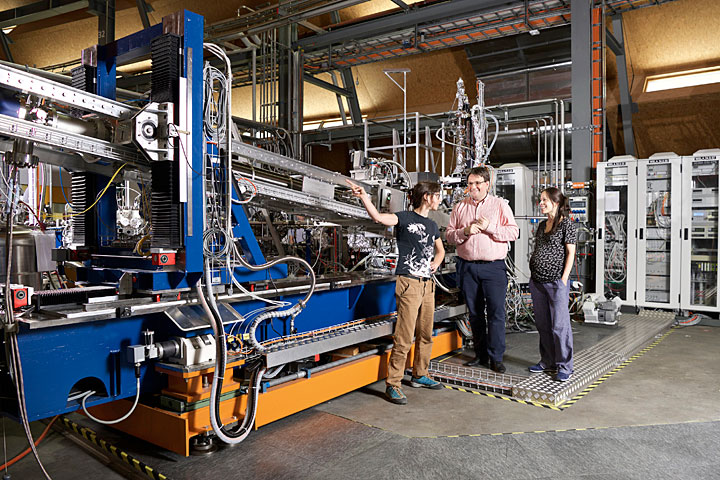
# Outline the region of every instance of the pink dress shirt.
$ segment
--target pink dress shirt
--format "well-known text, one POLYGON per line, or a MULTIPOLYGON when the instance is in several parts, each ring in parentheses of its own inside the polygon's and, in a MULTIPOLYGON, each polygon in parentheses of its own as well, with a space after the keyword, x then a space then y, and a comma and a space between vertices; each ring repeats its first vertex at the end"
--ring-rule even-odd
POLYGON ((477 260, 492 261, 506 258, 508 250, 507 242, 516 240, 519 235, 519 230, 512 211, 506 201, 498 197, 488 194, 484 200, 476 202, 469 197, 456 205, 451 214, 449 224, 446 230, 446 238, 448 243, 456 245, 457 254, 464 260, 477 260), (477 234, 467 237, 464 232, 464 228, 483 216, 489 219, 489 224, 487 228, 477 234))

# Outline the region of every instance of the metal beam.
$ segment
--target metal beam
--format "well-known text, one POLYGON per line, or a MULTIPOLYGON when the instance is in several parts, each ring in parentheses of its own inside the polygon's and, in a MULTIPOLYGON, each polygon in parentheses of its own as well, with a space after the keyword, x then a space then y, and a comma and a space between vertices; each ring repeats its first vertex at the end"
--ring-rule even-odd
MULTIPOLYGON (((245 35, 255 35, 271 29, 278 28, 287 25, 296 23, 330 13, 359 4, 367 2, 369 0, 341 0, 327 5, 323 5, 300 12, 291 14, 281 13, 277 16, 273 16, 273 19, 263 23, 247 26, 247 20, 243 17, 235 18, 230 21, 217 23, 206 28, 206 32, 209 40, 215 41, 218 39, 229 40, 233 40, 245 35), (233 33, 214 33, 220 31, 227 31, 233 33), (237 31, 242 29, 242 33, 237 31)), ((280 8, 277 5, 271 8, 280 8)))
POLYGON ((362 116, 354 81, 351 68, 343 68, 341 72, 344 87, 352 94, 347 97, 351 118, 353 124, 358 124, 362 123, 362 116))
POLYGON ((98 16, 98 45, 106 45, 115 41, 115 15, 116 9, 115 4, 115 0, 91 0, 89 5, 88 12, 98 16))
POLYGON ((144 29, 150 28, 150 22, 148 17, 149 7, 144 0, 136 0, 137 7, 144 29))
POLYGON ((591 77, 592 73, 591 0, 577 0, 571 3, 571 46, 572 68, 571 78, 572 112, 572 124, 573 128, 572 137, 572 180, 577 182, 590 180, 592 176, 592 95, 591 77))
POLYGON ((7 60, 12 63, 14 63, 14 61, 10 48, 9 43, 10 45, 10 40, 5 33, 0 30, 0 40, 2 44, 2 47, 6 56, 7 60))
MULTIPOLYGON (((617 39, 609 29, 606 29, 606 40, 608 46, 615 55, 624 55, 624 43, 620 40, 617 39)), ((622 40, 622 32, 621 31, 620 36, 622 40)))
POLYGON ((410 8, 406 3, 401 0, 390 0, 404 10, 406 11, 410 8))
POLYGON ((89 0, 75 1, 77 0, 43 0, 31 4, 7 10, 0 12, 0 28, 4 28, 12 26, 30 23, 40 20, 49 18, 69 12, 88 8, 89 0))
POLYGON ((472 14, 495 10, 499 7, 509 7, 516 3, 505 0, 452 0, 438 5, 433 5, 406 12, 399 12, 385 16, 375 20, 365 22, 339 29, 323 34, 319 34, 301 39, 296 43, 307 51, 305 52, 322 49, 331 45, 344 42, 350 39, 356 40, 371 37, 380 34, 386 34, 406 28, 410 28, 425 22, 436 22, 448 18, 465 17, 469 14, 472 14))
POLYGON ((469 61, 512 53, 520 53, 526 50, 534 48, 557 45, 555 44, 570 43, 570 38, 568 37, 542 42, 524 44, 516 47, 502 50, 491 51, 486 53, 482 53, 477 55, 467 56, 469 61))
POLYGON ((635 105, 633 104, 628 82, 628 75, 624 45, 622 15, 612 16, 614 35, 608 35, 608 40, 612 37, 617 43, 620 53, 616 53, 617 74, 620 97, 620 105, 625 151, 627 155, 636 155, 634 140, 634 134, 632 126, 632 115, 635 105))
POLYGON ((302 20, 297 23, 317 33, 325 33, 324 29, 310 22, 305 20, 302 20))
POLYGON ((305 73, 302 78, 307 82, 325 89, 337 94, 349 97, 353 94, 350 91, 319 79, 309 74, 305 73))
MULTIPOLYGON (((338 105, 339 111, 343 125, 347 125, 347 117, 344 106, 342 97, 340 94, 336 94, 336 97, 338 105)), ((332 80, 334 86, 338 86, 336 75, 334 71, 328 72, 330 73, 332 80)))
POLYGON ((124 119, 130 118, 139 110, 135 107, 130 107, 120 102, 89 93, 84 92, 52 80, 43 79, 34 74, 0 64, 0 85, 32 94, 64 104, 115 118, 124 119))

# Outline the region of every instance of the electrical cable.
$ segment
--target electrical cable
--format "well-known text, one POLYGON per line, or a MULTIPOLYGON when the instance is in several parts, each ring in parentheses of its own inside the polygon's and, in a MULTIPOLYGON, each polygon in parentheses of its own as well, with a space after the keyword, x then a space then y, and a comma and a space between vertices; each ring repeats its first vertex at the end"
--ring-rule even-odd
MULTIPOLYGON (((5 470, 5 473, 8 478, 7 469, 9 467, 23 458, 33 450, 29 446, 28 448, 8 461, 7 458, 5 463, 1 466, 0 465, 0 470, 5 470)), ((34 443, 34 446, 37 447, 42 440, 46 437, 50 429, 60 415, 56 415, 47 425, 41 434, 34 443)), ((4 415, 3 417, 3 423, 4 421, 4 415)))
POLYGON ((199 282, 196 286, 196 291, 199 301, 209 318, 215 339, 216 345, 215 373, 212 380, 210 403, 210 419, 213 430, 220 440, 229 444, 237 444, 243 441, 249 434, 256 415, 259 386, 266 369, 258 363, 247 367, 252 371, 251 388, 248 394, 247 409, 242 423, 234 430, 228 430, 222 423, 220 419, 220 398, 227 360, 227 349, 223 324, 214 304, 209 267, 209 260, 205 260, 205 282, 210 302, 206 301, 199 282), (213 304, 212 309, 209 304, 213 304))
POLYGON ((81 212, 67 215, 60 216, 63 218, 72 218, 76 216, 82 215, 86 213, 94 207, 104 195, 111 185, 112 185, 113 181, 120 172, 128 163, 124 163, 117 169, 108 182, 104 188, 96 199, 91 205, 81 212))
POLYGON ((378 161, 378 163, 383 164, 389 164, 396 165, 405 175, 408 181, 408 186, 411 190, 412 189, 414 185, 408 172, 401 164, 393 160, 380 160, 382 161, 378 161))
POLYGON ((59 180, 61 191, 66 203, 67 204, 72 206, 71 202, 68 200, 66 195, 62 181, 62 170, 63 170, 62 166, 58 166, 59 172, 59 180))
POLYGON ((22 365, 17 338, 17 327, 12 302, 12 294, 10 286, 12 263, 13 218, 16 204, 19 200, 19 185, 17 181, 18 168, 13 166, 10 173, 9 192, 9 208, 6 225, 6 261, 5 306, 5 322, 6 341, 9 345, 9 371, 14 384, 18 401, 19 416, 28 442, 39 467, 47 479, 51 479, 40 459, 34 443, 28 419, 25 396, 22 365))
POLYGON ((119 418, 114 420, 102 420, 95 417, 87 410, 86 406, 86 402, 89 397, 96 393, 95 391, 90 391, 85 394, 82 398, 81 406, 83 411, 87 417, 96 422, 106 425, 111 425, 119 423, 127 419, 135 410, 138 404, 140 395, 140 376, 136 372, 136 393, 135 397, 134 402, 131 408, 126 414, 119 418))

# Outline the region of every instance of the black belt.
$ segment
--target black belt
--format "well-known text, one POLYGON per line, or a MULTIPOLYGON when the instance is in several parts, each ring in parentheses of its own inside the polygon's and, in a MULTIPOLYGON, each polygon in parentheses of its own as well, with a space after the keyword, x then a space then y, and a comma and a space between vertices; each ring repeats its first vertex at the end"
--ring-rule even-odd
POLYGON ((431 281, 432 279, 433 278, 415 277, 417 276, 407 275, 399 275, 406 278, 424 282, 427 281, 431 281))
POLYGON ((493 261, 481 260, 465 260, 463 259, 464 262, 478 264, 488 264, 497 262, 502 261, 504 261, 504 259, 492 260, 493 261))

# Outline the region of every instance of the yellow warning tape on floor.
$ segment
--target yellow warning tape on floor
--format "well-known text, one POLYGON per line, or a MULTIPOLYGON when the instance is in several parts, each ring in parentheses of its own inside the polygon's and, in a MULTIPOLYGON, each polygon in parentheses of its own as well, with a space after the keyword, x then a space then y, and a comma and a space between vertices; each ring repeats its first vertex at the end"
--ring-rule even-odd
MULTIPOLYGON (((447 435, 429 436, 412 436, 402 435, 409 438, 435 439, 476 437, 491 436, 522 435, 534 434, 555 433, 587 431, 610 429, 642 427, 647 427, 682 424, 703 423, 713 423, 720 422, 720 420, 710 419, 712 420, 691 420, 664 424, 666 423, 626 425, 604 426, 574 428, 550 430, 540 430, 521 432, 508 432, 494 433, 472 434, 447 435)), ((371 425, 366 425, 375 428, 371 425)))
POLYGON ((81 426, 65 417, 61 417, 61 422, 67 429, 72 431, 81 436, 85 439, 128 465, 153 480, 171 480, 166 476, 156 471, 152 468, 102 439, 98 438, 96 433, 91 429, 81 426))
POLYGON ((632 362, 646 353, 656 346, 679 327, 673 326, 672 328, 658 338, 652 343, 635 354, 631 356, 626 360, 616 367, 600 377, 594 382, 577 394, 574 397, 560 405, 557 409, 563 411, 570 407, 597 387, 610 377, 624 368, 632 362))
POLYGON ((564 411, 593 390, 614 374, 626 367, 634 360, 640 357, 659 344, 678 327, 674 326, 648 346, 642 349, 637 353, 631 356, 625 361, 599 378, 569 400, 558 406, 551 405, 537 402, 515 399, 511 397, 503 396, 486 392, 471 390, 444 384, 442 385, 447 389, 455 390, 504 400, 558 411, 564 411))
POLYGON ((447 389, 459 391, 476 395, 486 396, 492 398, 500 399, 512 402, 517 403, 539 407, 558 411, 562 410, 558 407, 546 404, 513 398, 492 393, 466 389, 459 387, 452 386, 443 384, 443 387, 447 389))

